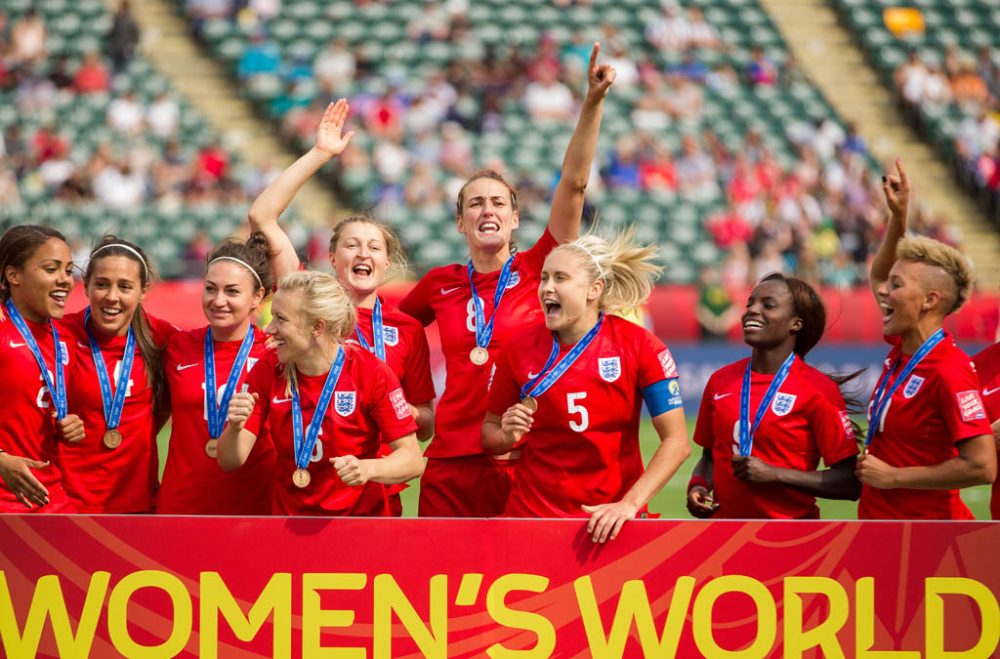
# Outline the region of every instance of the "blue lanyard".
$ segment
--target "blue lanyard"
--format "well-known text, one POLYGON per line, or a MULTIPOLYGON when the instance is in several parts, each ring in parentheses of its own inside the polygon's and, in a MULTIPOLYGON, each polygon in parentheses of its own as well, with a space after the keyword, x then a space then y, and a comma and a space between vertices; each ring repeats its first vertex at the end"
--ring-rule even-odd
POLYGON ((472 301, 474 306, 476 343, 477 347, 484 348, 488 347, 492 337, 496 315, 506 288, 510 280, 514 256, 511 256, 505 263, 499 276, 494 296, 494 308, 488 323, 485 318, 482 302, 478 296, 473 279, 474 270, 471 258, 468 264, 467 272, 472 294, 472 301))
POLYGON ((779 369, 762 399, 755 415, 752 427, 749 422, 751 367, 752 358, 748 361, 742 383, 740 402, 739 437, 739 451, 741 456, 751 456, 753 437, 774 397, 787 378, 795 360, 795 355, 793 351, 785 360, 779 369))
POLYGON ((291 383, 294 454, 297 468, 307 469, 324 418, 336 386, 341 374, 345 360, 345 352, 342 347, 338 347, 338 353, 324 383, 310 423, 303 438, 303 418, 301 404, 296 384, 291 383))
POLYGON ((552 350, 544 366, 537 376, 524 385, 521 390, 522 398, 526 396, 537 397, 543 394, 571 367, 594 340, 599 332, 604 320, 604 314, 601 313, 596 324, 581 340, 576 343, 558 363, 549 371, 559 352, 559 343, 554 332, 552 350))
POLYGON ((929 337, 914 354, 897 378, 890 385, 889 380, 899 363, 899 357, 881 378, 872 400, 872 408, 865 443, 865 447, 869 446, 893 395, 898 388, 930 352, 946 336, 942 327, 929 337))
POLYGON ((218 439, 222 433, 228 413, 228 406, 231 398, 236 388, 243 368, 254 342, 254 326, 250 325, 230 371, 221 399, 217 402, 217 389, 215 362, 214 343, 210 327, 206 329, 204 346, 205 362, 205 389, 209 434, 212 439, 218 439))
POLYGON ((42 377, 49 391, 57 413, 57 419, 61 420, 67 415, 68 405, 64 377, 62 348, 56 327, 50 320, 48 323, 53 335, 55 364, 53 368, 54 378, 54 384, 39 347, 34 337, 21 314, 11 300, 7 300, 4 304, 7 314, 24 340, 39 366, 42 377))
POLYGON ((115 383, 115 389, 113 397, 110 386, 110 380, 103 355, 99 346, 89 327, 91 312, 89 306, 85 312, 85 327, 100 387, 105 421, 107 430, 116 429, 119 425, 127 391, 135 353, 135 341, 132 326, 128 328, 126 343, 121 363, 120 370, 115 383))
POLYGON ((374 349, 369 345, 360 328, 356 324, 355 331, 361 345, 367 350, 374 353, 379 360, 385 362, 386 358, 382 311, 380 299, 376 298, 375 304, 372 315, 374 349))

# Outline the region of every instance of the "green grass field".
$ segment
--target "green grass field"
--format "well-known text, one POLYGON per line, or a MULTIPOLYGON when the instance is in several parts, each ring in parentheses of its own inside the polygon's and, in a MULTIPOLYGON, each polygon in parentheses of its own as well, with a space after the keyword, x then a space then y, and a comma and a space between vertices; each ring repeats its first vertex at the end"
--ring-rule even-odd
MULTIPOLYGON (((685 507, 687 482, 696 460, 701 453, 701 448, 692 444, 692 455, 676 475, 653 499, 649 507, 652 512, 659 513, 665 518, 691 519, 685 507)), ((989 519, 990 486, 981 486, 962 490, 962 497, 977 519, 989 519)), ((819 499, 819 505, 823 519, 857 519, 857 502, 831 501, 819 499)), ((650 422, 643 421, 640 430, 640 438, 644 460, 647 464, 658 443, 658 438, 650 422)), ((416 516, 419 487, 419 483, 412 483, 401 495, 405 516, 416 516)), ((165 460, 169 434, 169 425, 162 430, 158 439, 159 446, 161 475, 165 460)), ((689 436, 693 435, 694 423, 693 417, 689 422, 689 436)))

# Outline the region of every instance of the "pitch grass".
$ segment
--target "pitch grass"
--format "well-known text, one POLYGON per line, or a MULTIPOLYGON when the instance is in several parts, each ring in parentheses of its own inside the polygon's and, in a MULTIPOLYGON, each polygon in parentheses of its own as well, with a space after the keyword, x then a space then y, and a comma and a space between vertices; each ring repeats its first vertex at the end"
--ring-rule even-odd
MULTIPOLYGON (((674 477, 652 500, 649 507, 652 512, 661 514, 663 518, 674 519, 691 519, 686 509, 686 486, 695 462, 701 454, 702 449, 692 444, 692 455, 674 477)), ((989 520, 990 486, 985 486, 962 489, 962 497, 977 519, 989 520)), ((857 503, 850 501, 832 501, 819 499, 822 519, 857 519, 857 503)), ((640 428, 640 440, 645 464, 649 461, 659 441, 652 424, 644 420, 640 428)), ((419 491, 419 482, 411 484, 401 495, 405 516, 411 517, 416 516, 419 491)), ((161 476, 165 462, 169 433, 169 424, 161 432, 158 438, 161 476)), ((694 423, 693 417, 689 422, 689 436, 693 435, 694 423)))

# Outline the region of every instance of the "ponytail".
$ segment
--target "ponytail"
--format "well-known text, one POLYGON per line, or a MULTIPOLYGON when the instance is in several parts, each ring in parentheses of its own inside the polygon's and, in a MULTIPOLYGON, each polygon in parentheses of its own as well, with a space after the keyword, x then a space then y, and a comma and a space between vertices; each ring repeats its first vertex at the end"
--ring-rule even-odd
POLYGON ((662 267, 653 262, 658 248, 653 245, 640 245, 635 242, 635 230, 631 228, 609 241, 594 234, 587 234, 572 242, 559 246, 555 250, 568 250, 579 254, 592 282, 600 279, 604 284, 604 290, 598 302, 601 311, 614 312, 634 309, 647 300, 651 292, 653 282, 662 271, 662 267))

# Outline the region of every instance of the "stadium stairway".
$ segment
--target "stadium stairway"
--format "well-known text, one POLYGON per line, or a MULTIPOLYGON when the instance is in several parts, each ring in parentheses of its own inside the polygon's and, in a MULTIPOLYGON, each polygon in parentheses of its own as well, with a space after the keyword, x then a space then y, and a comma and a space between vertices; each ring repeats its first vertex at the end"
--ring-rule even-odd
POLYGON ((963 248, 976 266, 978 285, 982 290, 996 290, 1000 285, 1000 236, 988 223, 979 206, 959 188, 950 171, 915 131, 903 120, 897 103, 853 41, 850 34, 838 22, 836 13, 826 0, 760 0, 778 27, 797 60, 845 121, 854 122, 876 158, 887 168, 896 156, 902 159, 915 190, 915 203, 924 201, 936 212, 943 212, 957 222, 963 234, 963 248))
MULTIPOLYGON (((142 48, 145 55, 154 65, 213 125, 226 139, 227 146, 236 151, 247 161, 259 165, 268 161, 283 169, 298 157, 277 136, 276 129, 265 120, 258 117, 252 106, 241 94, 235 83, 226 73, 218 61, 203 53, 173 3, 166 0, 143 0, 132 4, 132 12, 142 31, 142 48)), ((332 192, 319 180, 313 179, 304 186, 294 201, 297 216, 312 226, 319 226, 344 213, 332 192)))

